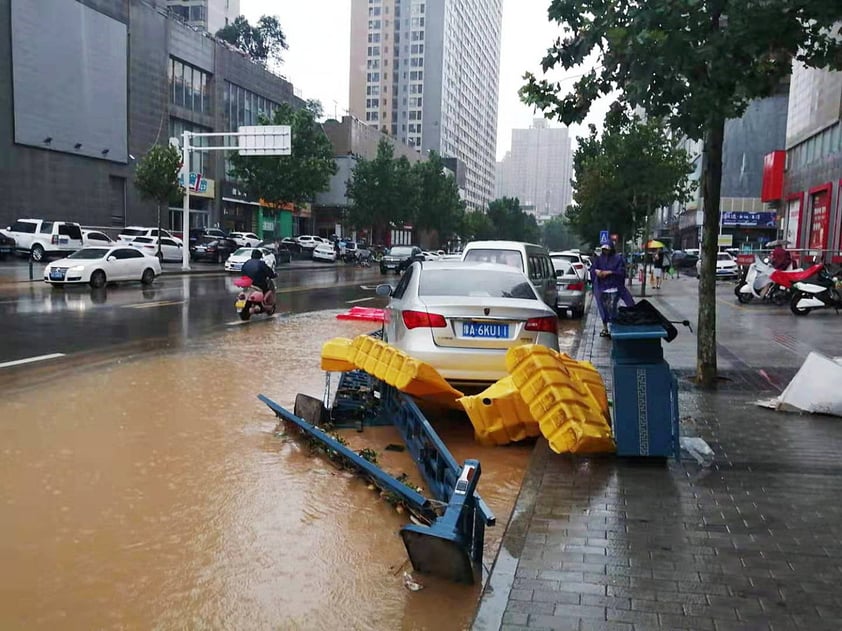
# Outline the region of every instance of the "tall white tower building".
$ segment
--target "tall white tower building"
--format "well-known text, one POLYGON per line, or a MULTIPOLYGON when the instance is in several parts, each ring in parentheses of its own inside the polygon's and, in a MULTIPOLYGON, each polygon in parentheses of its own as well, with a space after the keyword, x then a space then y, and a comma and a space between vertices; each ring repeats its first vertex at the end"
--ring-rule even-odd
POLYGON ((566 127, 550 128, 545 119, 534 119, 532 127, 528 129, 512 129, 511 149, 497 166, 496 196, 518 197, 522 206, 534 207, 536 216, 547 217, 562 214, 572 201, 571 179, 572 175, 572 160, 571 141, 566 127))
POLYGON ((496 135, 502 0, 352 0, 350 87, 350 110, 352 115, 425 152, 435 150, 445 157, 457 159, 457 178, 465 200, 473 208, 483 208, 494 196, 496 135))

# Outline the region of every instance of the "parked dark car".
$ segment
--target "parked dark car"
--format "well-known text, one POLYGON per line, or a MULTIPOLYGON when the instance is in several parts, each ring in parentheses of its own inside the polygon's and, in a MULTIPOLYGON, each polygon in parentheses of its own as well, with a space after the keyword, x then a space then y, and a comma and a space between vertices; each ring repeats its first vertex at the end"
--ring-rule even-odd
POLYGON ((270 242, 260 242, 254 247, 264 248, 270 250, 275 256, 276 264, 287 263, 291 263, 293 256, 294 248, 284 242, 268 241, 270 242))
POLYGON ((16 243, 14 239, 0 232, 0 259, 5 259, 7 255, 13 254, 15 250, 16 243))
POLYGON ((196 261, 209 261, 214 263, 218 263, 225 260, 234 251, 239 247, 236 242, 231 239, 212 236, 203 236, 191 244, 191 258, 196 261))
POLYGON ((218 228, 194 228, 189 231, 189 245, 191 249, 204 237, 219 238, 226 238, 227 236, 226 232, 218 228))
POLYGON ((686 252, 682 250, 678 250, 672 253, 671 258, 672 266, 677 269, 695 269, 697 261, 699 260, 699 256, 695 254, 686 252))
POLYGON ((400 273, 409 267, 414 261, 424 261, 424 256, 422 251, 419 246, 397 245, 389 249, 380 260, 380 270, 383 275, 390 271, 400 273))

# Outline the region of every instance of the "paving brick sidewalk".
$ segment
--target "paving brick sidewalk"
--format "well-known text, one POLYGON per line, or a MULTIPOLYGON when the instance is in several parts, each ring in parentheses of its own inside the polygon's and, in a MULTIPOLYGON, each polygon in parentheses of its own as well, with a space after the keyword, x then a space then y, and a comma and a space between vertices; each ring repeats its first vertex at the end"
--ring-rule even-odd
MULTIPOLYGON (((654 465, 611 457, 589 458, 552 455, 543 440, 537 444, 521 493, 476 616, 473 629, 612 629, 631 631, 650 629, 775 629, 842 629, 842 461, 842 420, 822 417, 784 415, 752 405, 759 395, 775 395, 774 391, 760 392, 753 381, 712 392, 700 391, 685 382, 679 394, 683 434, 705 437, 717 453, 713 467, 704 469, 691 460, 654 465)), ((599 324, 592 312, 584 324, 577 356, 591 361, 608 376, 610 341, 598 337, 599 324)), ((693 288, 676 284, 672 297, 667 291, 653 302, 676 313, 686 309, 693 288)), ((687 338, 671 351, 680 365, 694 343, 691 333, 680 332, 687 338)), ((755 369, 735 354, 725 365, 755 369)), ((734 348, 739 348, 740 325, 722 337, 734 336, 734 348)))

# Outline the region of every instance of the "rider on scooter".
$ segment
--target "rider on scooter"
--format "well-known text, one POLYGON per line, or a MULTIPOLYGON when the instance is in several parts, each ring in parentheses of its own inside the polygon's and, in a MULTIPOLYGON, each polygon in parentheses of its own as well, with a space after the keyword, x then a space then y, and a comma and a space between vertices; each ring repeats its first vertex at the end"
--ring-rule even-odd
POLYGON ((247 276, 252 280, 252 284, 261 289, 264 293, 274 289, 274 285, 271 280, 277 276, 276 274, 262 259, 263 254, 259 248, 255 248, 252 253, 250 260, 243 264, 241 271, 242 275, 247 276))

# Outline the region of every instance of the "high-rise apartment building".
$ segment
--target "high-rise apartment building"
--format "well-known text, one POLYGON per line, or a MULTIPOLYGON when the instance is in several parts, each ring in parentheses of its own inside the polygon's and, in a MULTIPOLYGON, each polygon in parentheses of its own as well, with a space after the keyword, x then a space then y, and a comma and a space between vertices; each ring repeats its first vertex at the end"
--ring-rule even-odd
POLYGON ((483 208, 494 195, 495 157, 502 0, 352 0, 350 88, 350 112, 357 118, 424 152, 435 150, 445 157, 458 159, 457 176, 465 200, 470 207, 483 208))
POLYGON ((571 141, 566 127, 550 128, 545 119, 535 119, 530 129, 512 129, 511 149, 497 166, 496 196, 517 197, 523 206, 534 207, 536 216, 547 217, 562 214, 572 201, 571 179, 572 175, 572 162, 571 141))
POLYGON ((236 19, 240 14, 240 0, 167 0, 167 6, 174 13, 193 26, 205 29, 209 32, 214 33, 236 19))

